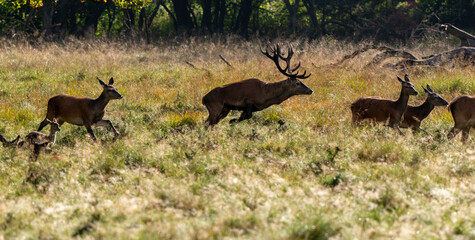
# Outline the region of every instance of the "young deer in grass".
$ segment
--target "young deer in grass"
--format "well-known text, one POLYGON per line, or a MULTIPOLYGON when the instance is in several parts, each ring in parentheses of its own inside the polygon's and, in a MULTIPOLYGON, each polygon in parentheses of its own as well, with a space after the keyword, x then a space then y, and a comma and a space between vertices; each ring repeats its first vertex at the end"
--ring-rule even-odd
POLYGON ((410 81, 406 73, 404 82, 400 77, 396 77, 401 84, 401 90, 399 99, 395 101, 376 97, 361 98, 357 100, 351 104, 352 118, 353 123, 356 123, 364 119, 368 119, 379 122, 388 122, 389 127, 395 128, 401 135, 405 135, 400 130, 398 125, 407 107, 408 101, 410 95, 416 95, 419 93, 414 89, 414 85, 410 81))
POLYGON ((423 104, 419 106, 414 106, 408 105, 404 114, 401 122, 398 127, 405 128, 410 128, 415 131, 421 130, 420 127, 422 121, 428 116, 435 106, 447 106, 448 102, 441 97, 431 89, 429 85, 427 85, 427 89, 423 88, 425 93, 427 94, 427 98, 423 104))
POLYGON ((450 131, 447 136, 449 140, 453 138, 462 130, 462 142, 465 143, 469 136, 470 129, 475 126, 475 96, 468 96, 464 95, 456 98, 450 104, 448 108, 450 110, 454 120, 454 127, 450 131))
POLYGON ((229 122, 239 122, 251 118, 253 112, 260 111, 274 104, 279 104, 294 95, 309 95, 314 92, 299 80, 308 78, 311 74, 307 75, 305 70, 303 74, 294 73, 300 67, 300 63, 294 68, 291 67, 291 59, 294 53, 291 45, 289 45, 286 58, 282 55, 279 44, 273 47, 267 47, 265 52, 261 50, 264 55, 273 60, 279 71, 289 79, 273 83, 269 83, 256 79, 248 79, 215 88, 208 93, 203 97, 202 102, 206 107, 209 113, 209 117, 204 124, 208 126, 217 124, 220 120, 227 116, 230 110, 236 110, 243 111, 241 115, 238 119, 233 119, 229 122), (286 66, 283 70, 279 63, 279 59, 286 61, 286 66))
POLYGON ((47 135, 41 132, 35 131, 31 132, 25 136, 25 142, 31 145, 40 144, 42 144, 46 142, 50 145, 54 145, 56 138, 56 133, 61 131, 58 123, 54 121, 47 120, 47 122, 50 126, 50 130, 49 135, 47 135))
POLYGON ((55 119, 60 126, 65 122, 76 125, 85 127, 94 141, 96 141, 96 137, 93 132, 91 127, 92 125, 103 126, 110 126, 115 135, 114 140, 118 137, 119 134, 110 120, 103 120, 104 110, 110 100, 124 98, 113 85, 114 81, 111 77, 108 84, 106 84, 101 80, 97 78, 103 89, 102 93, 97 99, 85 98, 81 98, 63 94, 55 96, 49 99, 46 117, 41 123, 38 129, 39 132, 48 124, 48 120, 53 121, 55 119))
MULTIPOLYGON (((50 145, 50 146, 54 145, 56 138, 56 133, 60 131, 60 127, 58 123, 54 121, 47 120, 47 122, 50 126, 50 131, 49 135, 36 131, 31 132, 25 136, 25 142, 29 145, 33 147, 33 155, 35 159, 37 158, 41 150, 41 149, 45 148, 45 150, 49 150, 51 149, 47 146, 50 145)), ((20 144, 23 145, 23 143, 20 144)))
POLYGON ((20 135, 18 135, 15 139, 10 141, 6 139, 3 135, 0 134, 0 141, 2 142, 4 147, 16 147, 18 144, 19 138, 20 140, 20 135))

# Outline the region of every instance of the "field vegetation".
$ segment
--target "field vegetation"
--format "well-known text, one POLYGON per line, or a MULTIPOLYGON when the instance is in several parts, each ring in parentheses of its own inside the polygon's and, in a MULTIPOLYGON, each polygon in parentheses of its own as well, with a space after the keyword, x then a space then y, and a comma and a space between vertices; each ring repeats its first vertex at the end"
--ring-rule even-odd
MULTIPOLYGON (((98 141, 94 143, 83 128, 64 123, 51 153, 42 155, 35 161, 30 160, 30 151, 22 148, 0 148, 0 239, 67 239, 73 237, 115 239, 207 239, 211 238, 286 239, 475 239, 475 150, 472 136, 466 145, 461 144, 460 135, 450 143, 445 136, 454 123, 447 108, 437 107, 420 126, 428 133, 407 131, 405 136, 398 135, 396 131, 382 125, 351 127, 350 103, 363 95, 397 99, 401 87, 396 78, 405 73, 379 67, 363 68, 373 56, 371 52, 339 66, 326 66, 363 45, 325 39, 308 42, 293 41, 296 57, 313 76, 302 81, 315 91, 313 95, 293 97, 282 104, 255 114, 252 119, 231 126, 227 121, 239 115, 235 112, 211 129, 202 127, 208 114, 200 99, 214 87, 248 78, 276 81, 284 79, 272 62, 258 51, 266 42, 256 40, 242 41, 233 37, 211 39, 203 37, 177 41, 171 40, 148 45, 117 42, 80 42, 72 40, 60 44, 48 43, 33 45, 23 42, 2 41, 0 48, 0 133, 10 139, 37 129, 45 116, 47 101, 51 96, 62 93, 96 98, 102 90, 95 76, 105 81, 114 76, 115 85, 125 99, 110 101, 104 118, 112 121, 120 133, 119 139, 113 143, 113 133, 106 128, 94 128, 98 141), (233 66, 228 66, 218 57, 222 54, 233 66)), ((406 71, 420 94, 410 98, 410 104, 421 104, 426 97, 421 87, 427 84, 449 102, 457 96, 475 92, 475 72, 473 67, 445 66, 437 68, 418 67, 406 71)), ((456 44, 428 41, 397 46, 423 56, 452 49, 456 44)))

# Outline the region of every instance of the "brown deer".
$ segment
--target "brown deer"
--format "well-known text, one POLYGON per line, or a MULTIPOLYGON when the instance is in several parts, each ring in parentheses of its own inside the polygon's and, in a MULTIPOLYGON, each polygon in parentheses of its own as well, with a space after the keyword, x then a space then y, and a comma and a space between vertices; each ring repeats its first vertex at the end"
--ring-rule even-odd
POLYGON ((465 96, 460 96, 453 100, 450 104, 448 108, 451 112, 455 123, 453 128, 450 131, 447 136, 449 140, 453 138, 462 130, 462 142, 465 143, 469 136, 470 129, 475 126, 475 96, 469 96, 463 95, 465 96))
POLYGON ((422 121, 428 116, 435 106, 447 106, 448 102, 442 98, 439 94, 435 93, 430 87, 428 84, 427 88, 423 88, 425 93, 428 95, 424 103, 418 106, 414 106, 408 105, 404 114, 401 122, 398 127, 405 128, 410 128, 414 131, 421 130, 420 126, 422 121))
POLYGON ((361 98, 357 100, 351 104, 352 118, 353 123, 356 123, 365 119, 369 119, 378 122, 387 122, 390 127, 395 128, 401 135, 405 135, 400 130, 398 125, 407 107, 408 101, 410 95, 416 95, 419 93, 414 89, 414 85, 410 81, 406 73, 404 82, 400 77, 396 77, 401 84, 401 90, 399 99, 395 101, 376 97, 361 98))
POLYGON ((106 84, 101 80, 97 78, 100 84, 104 88, 101 94, 97 99, 85 98, 81 98, 63 94, 55 96, 49 99, 46 117, 41 123, 38 129, 39 132, 48 124, 48 120, 52 121, 56 120, 60 127, 65 122, 79 126, 84 126, 94 141, 97 141, 91 127, 92 125, 101 126, 110 126, 115 135, 114 140, 118 137, 119 134, 110 120, 103 120, 104 110, 110 100, 124 98, 113 85, 114 81, 111 77, 108 84, 106 84))
POLYGON ((279 71, 288 78, 279 82, 271 83, 265 82, 258 79, 248 79, 215 88, 208 93, 203 97, 202 102, 206 107, 210 115, 204 124, 208 126, 217 124, 220 120, 227 116, 230 110, 234 110, 243 111, 241 115, 238 119, 232 119, 229 123, 239 122, 251 118, 253 112, 260 111, 274 104, 278 104, 295 95, 309 95, 314 92, 299 80, 308 78, 311 74, 306 75, 306 71, 299 75, 297 70, 300 66, 300 62, 296 67, 291 68, 291 59, 294 53, 291 45, 289 44, 286 58, 282 55, 279 44, 273 47, 267 46, 265 52, 261 50, 264 55, 273 60, 279 71), (283 70, 279 63, 279 59, 286 61, 286 66, 283 70))

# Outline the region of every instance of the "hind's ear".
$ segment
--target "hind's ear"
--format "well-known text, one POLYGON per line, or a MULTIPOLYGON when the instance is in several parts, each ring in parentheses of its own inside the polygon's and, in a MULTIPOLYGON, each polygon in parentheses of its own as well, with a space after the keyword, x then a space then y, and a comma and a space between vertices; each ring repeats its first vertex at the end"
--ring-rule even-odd
POLYGON ((398 75, 397 77, 398 81, 402 83, 404 82, 398 75))
POLYGON ((410 82, 410 80, 407 74, 406 73, 404 77, 406 82, 410 82))
POLYGON ((423 87, 425 93, 430 94, 431 92, 425 88, 423 87))
POLYGON ((112 77, 111 77, 108 84, 111 85, 113 85, 114 81, 112 77))
POLYGON ((102 87, 107 87, 107 86, 102 80, 97 77, 95 78, 98 80, 102 87))
POLYGON ((426 85, 428 91, 433 92, 433 91, 429 85, 427 83, 427 87, 426 85))

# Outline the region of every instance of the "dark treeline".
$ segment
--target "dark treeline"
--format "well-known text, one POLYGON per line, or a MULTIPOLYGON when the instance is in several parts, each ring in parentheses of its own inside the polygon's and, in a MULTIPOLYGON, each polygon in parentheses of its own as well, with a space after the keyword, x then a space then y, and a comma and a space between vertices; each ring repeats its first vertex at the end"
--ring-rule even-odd
POLYGON ((273 37, 282 36, 302 36, 312 39, 327 35, 339 38, 350 38, 357 40, 369 38, 382 41, 403 40, 429 33, 436 30, 439 23, 449 23, 469 31, 475 31, 475 0, 410 0, 406 1, 388 0, 292 0, 121 0, 0 0, 0 34, 8 37, 22 34, 28 36, 53 40, 73 36, 85 38, 98 37, 142 38, 148 41, 161 36, 186 35, 200 35, 228 33, 238 34, 246 38, 252 35, 273 37))

